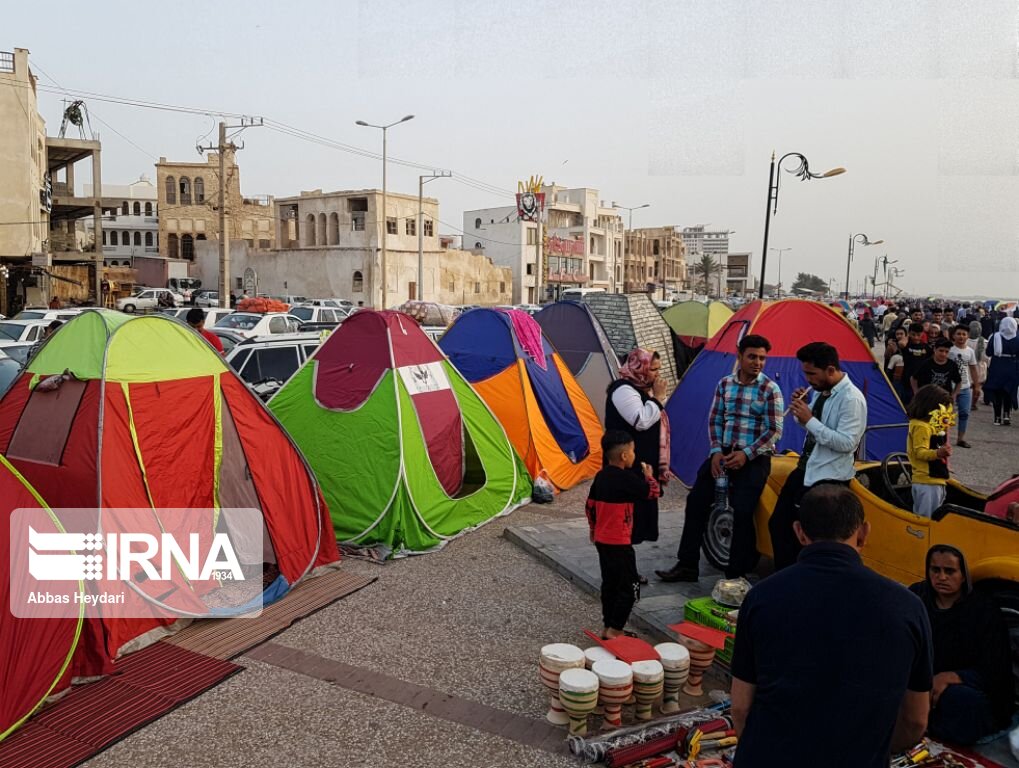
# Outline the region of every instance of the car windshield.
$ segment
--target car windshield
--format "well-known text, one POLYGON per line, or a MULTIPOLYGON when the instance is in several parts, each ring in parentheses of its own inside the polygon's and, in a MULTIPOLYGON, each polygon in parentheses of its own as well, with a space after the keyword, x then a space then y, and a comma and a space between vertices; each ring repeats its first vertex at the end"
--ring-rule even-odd
POLYGON ((262 315, 238 313, 234 313, 224 317, 216 323, 215 327, 245 330, 250 330, 254 328, 262 318, 262 315))
POLYGON ((27 364, 28 357, 33 345, 29 344, 23 345, 15 345, 4 347, 2 351, 9 357, 21 365, 27 364))
POLYGON ((314 311, 312 307, 297 307, 292 309, 290 313, 305 322, 311 321, 314 311))
POLYGON ((16 379, 22 367, 19 363, 12 359, 6 358, 0 360, 0 395, 4 394, 16 379))
POLYGON ((0 322, 0 338, 11 340, 19 340, 24 329, 24 327, 16 323, 4 322, 0 322))
POLYGON ((17 320, 36 320, 45 318, 45 313, 41 311, 24 310, 20 312, 12 319, 17 320))

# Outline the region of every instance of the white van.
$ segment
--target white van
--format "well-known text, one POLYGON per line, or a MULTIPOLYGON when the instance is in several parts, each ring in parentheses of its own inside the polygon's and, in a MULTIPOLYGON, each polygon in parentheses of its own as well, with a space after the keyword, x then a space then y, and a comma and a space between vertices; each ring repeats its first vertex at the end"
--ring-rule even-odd
POLYGON ((604 294, 607 290, 600 288, 570 288, 563 291, 560 296, 560 300, 577 301, 582 301, 584 296, 591 294, 604 294))

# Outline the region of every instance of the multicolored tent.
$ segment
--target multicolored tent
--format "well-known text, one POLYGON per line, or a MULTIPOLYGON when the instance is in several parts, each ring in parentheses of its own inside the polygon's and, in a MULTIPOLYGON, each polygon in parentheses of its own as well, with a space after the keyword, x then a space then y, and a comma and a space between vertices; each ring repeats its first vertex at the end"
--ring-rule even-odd
POLYGON ((534 478, 544 471, 558 488, 567 489, 592 476, 601 468, 601 425, 592 403, 532 317, 519 310, 475 309, 459 317, 441 339, 440 346, 460 373, 469 381, 495 414, 534 478))
POLYGON ((532 489, 527 471, 497 419, 413 319, 398 311, 362 311, 351 315, 272 399, 268 405, 308 456, 328 501, 336 533, 343 542, 358 545, 383 545, 393 553, 422 552, 442 546, 447 540, 511 511, 530 497, 532 489))
POLYGON ((533 316, 536 321, 587 395, 601 422, 604 423, 604 411, 607 387, 618 377, 619 362, 600 323, 584 303, 561 301, 547 306, 533 316))
POLYGON ((663 310, 662 316, 674 333, 687 347, 696 349, 704 345, 733 315, 733 311, 725 302, 713 301, 706 303, 695 301, 684 301, 663 310))
MULTIPOLYGON (((772 302, 754 301, 743 308, 709 341, 688 370, 666 406, 672 432, 671 468, 684 484, 691 485, 709 450, 708 424, 710 407, 718 381, 735 370, 738 341, 746 334, 759 334, 768 339, 772 346, 763 372, 778 383, 787 402, 796 388, 807 385, 795 351, 809 342, 824 341, 835 346, 839 353, 842 368, 868 400, 868 427, 861 453, 867 459, 880 460, 890 453, 905 450, 907 417, 900 401, 863 338, 837 311, 821 303, 796 298, 772 302)), ((790 414, 786 418, 778 450, 801 451, 806 433, 790 414)))
MULTIPOLYGON (((3 593, 3 603, 0 624, 0 654, 4 660, 0 668, 0 741, 6 738, 40 707, 46 699, 66 678, 82 629, 85 605, 81 603, 75 618, 18 618, 11 611, 11 574, 27 571, 27 549, 19 547, 12 549, 8 521, 13 511, 20 508, 45 510, 50 524, 41 528, 40 533, 63 533, 60 523, 35 489, 0 455, 0 505, 4 514, 0 526, 0 587, 3 593), (11 554, 21 558, 12 565, 11 554)), ((67 584, 72 591, 80 591, 85 587, 81 582, 67 584)))
MULTIPOLYGON (((278 573, 264 589, 264 603, 279 598, 316 567, 339 560, 329 516, 312 472, 283 429, 204 339, 186 326, 161 315, 133 316, 93 309, 69 321, 43 345, 22 375, 0 400, 0 451, 54 508, 85 508, 99 510, 98 524, 115 509, 152 509, 160 530, 186 535, 188 522, 167 510, 253 508, 261 511, 264 527, 262 563, 267 573, 278 573), (41 379, 68 371, 74 375, 53 391, 36 386, 41 379)), ((109 672, 113 658, 126 649, 134 650, 166 633, 169 618, 89 619, 74 662, 74 676, 93 676, 109 672)), ((176 596, 186 603, 188 586, 174 582, 176 596)), ((127 590, 130 599, 152 603, 156 598, 127 590)))

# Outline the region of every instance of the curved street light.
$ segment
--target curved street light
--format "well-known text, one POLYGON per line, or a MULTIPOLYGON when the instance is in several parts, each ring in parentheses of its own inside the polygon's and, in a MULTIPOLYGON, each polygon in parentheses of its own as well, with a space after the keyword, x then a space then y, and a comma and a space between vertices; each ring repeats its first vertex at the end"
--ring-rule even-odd
POLYGON ((771 160, 766 207, 766 215, 762 253, 762 262, 759 292, 759 298, 763 300, 770 222, 771 215, 777 212, 778 195, 781 176, 776 177, 776 166, 780 171, 783 162, 790 157, 798 158, 799 166, 786 171, 795 175, 802 181, 813 179, 828 178, 846 173, 846 169, 842 167, 836 167, 822 173, 815 173, 810 170, 807 158, 800 153, 792 152, 783 155, 776 163, 774 151, 771 160))
POLYGON ((855 244, 861 237, 860 244, 866 246, 881 244, 884 240, 869 241, 867 234, 859 233, 860 234, 850 235, 847 263, 845 290, 844 298, 848 301, 850 294, 850 272, 855 248, 855 244))
MULTIPOLYGON (((382 130, 383 140, 382 167, 382 217, 381 252, 382 292, 382 309, 386 309, 388 305, 387 296, 388 291, 387 270, 387 156, 387 130, 396 125, 414 119, 414 114, 409 114, 400 119, 388 124, 380 125, 369 123, 362 120, 354 121, 357 126, 376 128, 382 130)), ((375 289, 373 285, 372 290, 372 305, 374 305, 375 289)), ((372 273, 374 277, 374 258, 372 273)))

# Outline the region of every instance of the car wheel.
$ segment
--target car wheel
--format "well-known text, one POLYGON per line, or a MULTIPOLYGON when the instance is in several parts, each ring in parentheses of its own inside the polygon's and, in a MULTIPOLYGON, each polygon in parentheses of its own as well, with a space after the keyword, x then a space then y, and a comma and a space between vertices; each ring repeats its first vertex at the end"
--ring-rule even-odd
POLYGON ((1011 582, 996 580, 992 580, 979 583, 977 587, 993 598, 1000 609, 1009 632, 1012 654, 1013 682, 1017 695, 1019 695, 1019 584, 1011 582))
POLYGON ((134 304, 126 304, 124 307, 124 311, 127 313, 133 313, 137 310, 134 304))
POLYGON ((702 549, 708 562, 716 569, 724 571, 728 566, 732 541, 734 522, 734 511, 730 508, 713 508, 709 516, 702 545, 702 549))

